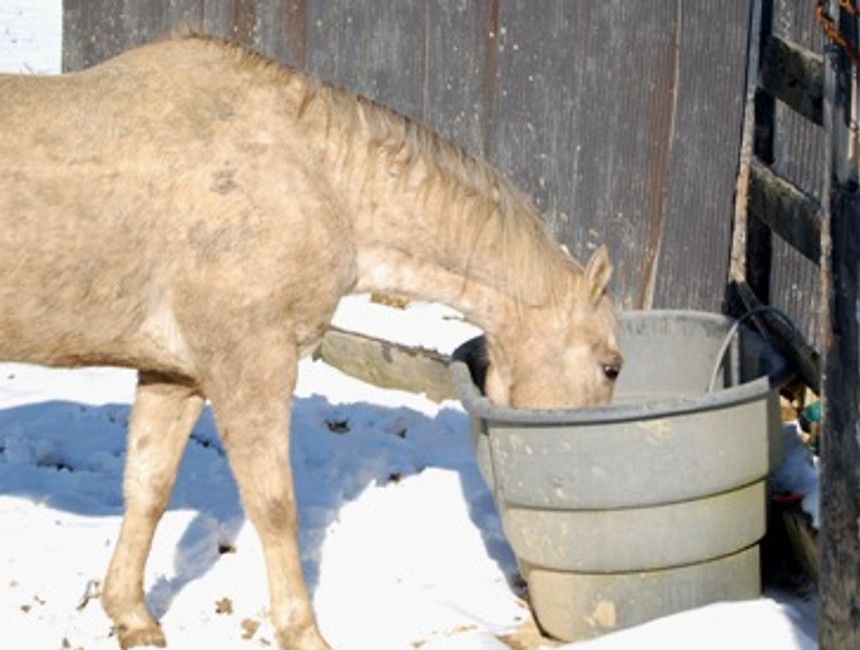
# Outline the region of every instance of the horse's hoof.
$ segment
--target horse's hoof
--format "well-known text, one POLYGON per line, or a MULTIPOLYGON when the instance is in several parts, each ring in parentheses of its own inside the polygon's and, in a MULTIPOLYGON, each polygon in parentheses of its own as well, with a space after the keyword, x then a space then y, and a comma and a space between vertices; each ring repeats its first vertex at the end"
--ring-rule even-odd
POLYGON ((161 647, 166 647, 166 640, 164 635, 159 626, 149 626, 151 627, 133 629, 123 628, 116 629, 122 650, 140 646, 161 647))
POLYGON ((319 633, 315 626, 300 633, 278 633, 279 646, 281 650, 332 650, 319 633))

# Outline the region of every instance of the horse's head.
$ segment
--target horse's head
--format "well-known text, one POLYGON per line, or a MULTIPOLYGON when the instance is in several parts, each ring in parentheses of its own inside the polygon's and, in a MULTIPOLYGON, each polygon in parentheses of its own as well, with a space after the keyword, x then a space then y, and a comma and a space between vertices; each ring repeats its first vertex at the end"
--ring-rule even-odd
POLYGON ((611 400, 616 378, 621 370, 622 358, 616 343, 616 321, 614 307, 606 290, 612 271, 607 250, 602 246, 594 254, 582 273, 574 276, 571 289, 560 303, 546 307, 526 309, 501 336, 487 338, 488 365, 485 383, 486 394, 494 403, 516 407, 537 408, 561 408, 604 405, 611 400))

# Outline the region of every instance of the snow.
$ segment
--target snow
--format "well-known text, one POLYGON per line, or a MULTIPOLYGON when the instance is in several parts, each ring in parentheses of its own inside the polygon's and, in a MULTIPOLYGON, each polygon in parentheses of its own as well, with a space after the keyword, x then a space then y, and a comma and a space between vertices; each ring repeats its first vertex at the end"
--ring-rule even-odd
MULTIPOLYGON (((404 648, 417 641, 441 648, 469 642, 469 647, 499 647, 494 635, 515 628, 529 613, 507 583, 516 571, 488 494, 472 458, 465 414, 456 403, 436 404, 419 395, 382 390, 349 378, 321 363, 305 360, 302 365, 293 418, 294 465, 300 512, 303 561, 323 628, 337 648, 404 648)), ((109 622, 95 602, 76 610, 86 592, 101 580, 117 535, 121 508, 121 477, 132 384, 130 372, 115 370, 52 370, 19 364, 1 364, 0 373, 0 524, 6 533, 0 557, 0 604, 6 635, 19 648, 69 647, 113 648, 109 622)), ((208 410, 192 434, 168 514, 161 525, 147 570, 148 599, 176 648, 221 638, 224 648, 246 647, 241 621, 265 622, 266 590, 259 544, 243 517, 233 481, 208 410), (228 598, 233 614, 215 614, 216 603, 228 598), (219 548, 236 549, 221 555, 219 548)), ((264 624, 254 637, 272 639, 264 624)))
POLYGON ((819 528, 819 477, 818 460, 802 442, 795 429, 789 429, 783 437, 785 459, 772 477, 775 493, 802 495, 801 504, 802 508, 810 517, 815 530, 819 528))
MULTIPOLYGON (((306 360, 301 365, 293 418, 294 468, 300 511, 303 564, 321 627, 336 649, 428 647, 437 650, 507 648, 500 639, 532 619, 522 595, 514 557, 504 538, 491 496, 481 479, 473 458, 466 414, 457 402, 433 403, 422 395, 381 389, 346 376, 323 363, 306 360)), ((0 363, 0 530, 5 531, 0 552, 0 621, 6 638, 22 650, 64 647, 96 650, 117 647, 98 601, 98 588, 119 530, 125 435, 135 376, 130 371, 107 369, 60 370, 0 363)), ((273 642, 265 616, 267 597, 261 548, 252 528, 245 522, 232 477, 208 409, 192 434, 169 509, 160 525, 146 573, 148 604, 161 619, 171 647, 250 648, 273 642)), ((816 648, 813 604, 778 592, 751 602, 717 604, 568 647, 586 650, 609 650, 653 645, 665 648, 816 648)), ((454 336, 449 310, 423 305, 417 310, 388 314, 408 336, 428 337, 448 326, 447 341, 454 336)), ((342 325, 363 321, 365 328, 375 321, 375 305, 364 314, 355 307, 342 325)), ((460 334, 465 339, 473 332, 463 325, 460 334)))
POLYGON ((0 72, 31 73, 41 74, 59 72, 61 65, 62 17, 62 0, 0 0, 0 72))
MULTIPOLYGON (((458 402, 435 403, 420 395, 377 388, 346 376, 320 362, 305 360, 301 365, 292 425, 303 565, 322 631, 339 650, 423 648, 434 650, 494 650, 508 647, 501 639, 531 622, 512 552, 505 541, 491 496, 480 478, 472 453, 466 416, 458 402)), ((127 424, 135 377, 130 371, 107 369, 53 370, 8 362, 0 365, 0 622, 4 645, 21 650, 59 648, 112 649, 119 647, 98 601, 100 583, 117 537, 122 510, 121 484, 127 424)), ((273 636, 265 617, 267 596, 261 548, 246 520, 208 409, 192 433, 170 506, 158 530, 146 572, 147 599, 174 648, 204 647, 221 650, 271 647, 273 636)), ((720 603, 564 648, 607 650, 652 647, 671 649, 816 648, 815 601, 771 590, 757 601, 720 603)), ((344 301, 335 318, 339 326, 446 352, 475 333, 452 311, 420 303, 398 313, 357 297, 344 301)), ((0 1, 0 70, 46 73, 59 71, 60 0, 0 1)), ((793 446, 795 468, 783 471, 784 488, 813 494, 817 486, 815 466, 793 446)))
POLYGON ((462 315, 454 310, 444 306, 423 302, 411 302, 406 308, 408 320, 404 321, 401 311, 373 302, 367 294, 344 297, 332 319, 333 326, 370 336, 400 343, 404 345, 434 349, 445 354, 449 354, 464 341, 481 333, 477 328, 465 322, 462 315))

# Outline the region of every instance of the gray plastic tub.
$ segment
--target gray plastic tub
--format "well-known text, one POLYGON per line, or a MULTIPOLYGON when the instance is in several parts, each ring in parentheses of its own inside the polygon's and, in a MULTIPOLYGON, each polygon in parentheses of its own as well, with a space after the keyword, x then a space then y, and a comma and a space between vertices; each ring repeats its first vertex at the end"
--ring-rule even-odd
POLYGON ((483 476, 493 492, 507 537, 524 571, 537 619, 551 635, 568 641, 587 638, 709 602, 756 597, 760 593, 757 544, 765 531, 765 479, 782 454, 777 389, 789 374, 785 360, 760 336, 722 316, 688 311, 652 311, 621 314, 619 339, 626 362, 617 386, 615 405, 599 408, 538 411, 495 406, 484 397, 479 386, 484 370, 478 366, 480 338, 463 345, 453 355, 451 369, 460 398, 471 417, 477 458, 483 476))

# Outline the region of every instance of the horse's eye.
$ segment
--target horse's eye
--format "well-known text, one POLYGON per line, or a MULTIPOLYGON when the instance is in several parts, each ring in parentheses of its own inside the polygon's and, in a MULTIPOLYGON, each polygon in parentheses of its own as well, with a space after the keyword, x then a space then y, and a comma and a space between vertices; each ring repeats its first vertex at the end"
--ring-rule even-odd
POLYGON ((615 381, 619 375, 621 370, 621 365, 616 363, 611 364, 605 364, 601 367, 606 377, 611 381, 615 381))

